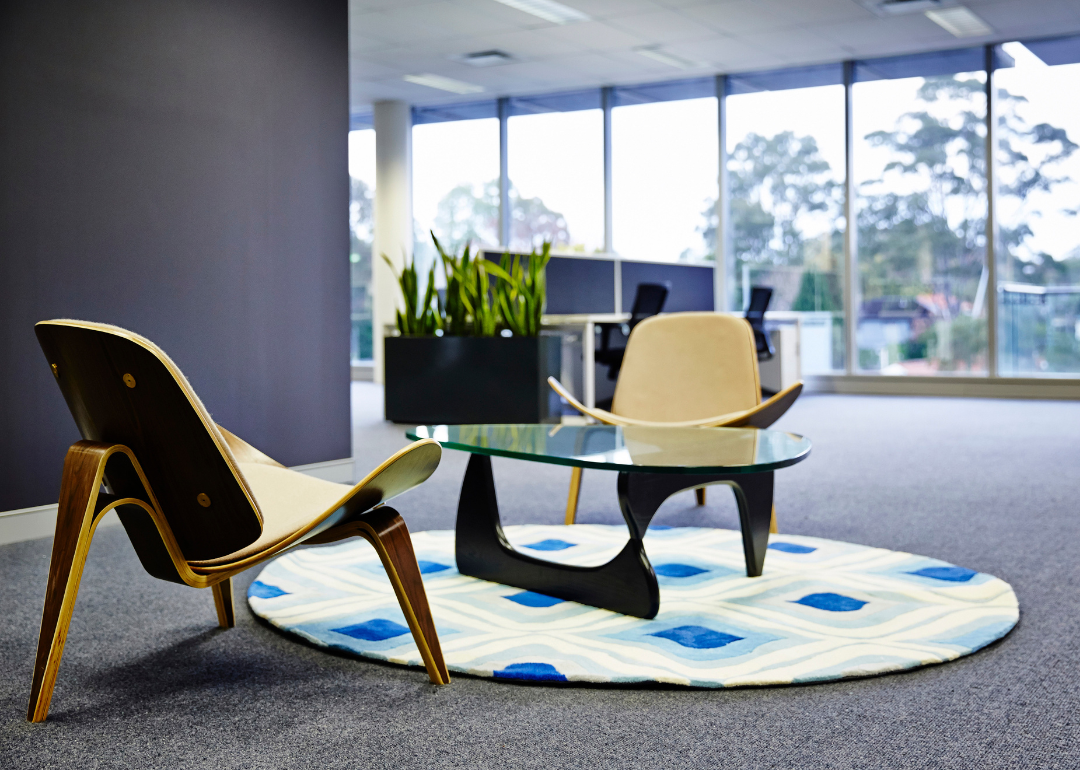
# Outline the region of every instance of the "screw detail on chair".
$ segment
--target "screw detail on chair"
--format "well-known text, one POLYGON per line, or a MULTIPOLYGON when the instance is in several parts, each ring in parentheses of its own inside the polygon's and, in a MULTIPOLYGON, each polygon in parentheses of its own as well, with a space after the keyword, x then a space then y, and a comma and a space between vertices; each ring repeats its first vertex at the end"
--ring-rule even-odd
POLYGON ((136 382, 134 377, 129 373, 125 373, 123 376, 123 381, 127 387, 132 389, 136 387, 136 382))
POLYGON ((211 503, 210 499, 208 495, 204 493, 199 493, 196 498, 199 505, 206 508, 210 507, 211 503))
POLYGON ((52 372, 54 376, 54 378, 58 379, 59 377, 57 364, 50 364, 52 372))

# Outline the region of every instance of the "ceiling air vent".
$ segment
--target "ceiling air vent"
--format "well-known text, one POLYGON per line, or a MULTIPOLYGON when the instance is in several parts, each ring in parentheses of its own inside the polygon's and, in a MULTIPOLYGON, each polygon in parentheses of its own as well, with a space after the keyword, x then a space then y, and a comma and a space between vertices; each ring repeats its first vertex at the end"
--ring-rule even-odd
POLYGON ((513 57, 504 51, 494 49, 490 50, 469 53, 459 57, 459 60, 474 67, 487 67, 500 65, 509 63, 513 61, 513 57))

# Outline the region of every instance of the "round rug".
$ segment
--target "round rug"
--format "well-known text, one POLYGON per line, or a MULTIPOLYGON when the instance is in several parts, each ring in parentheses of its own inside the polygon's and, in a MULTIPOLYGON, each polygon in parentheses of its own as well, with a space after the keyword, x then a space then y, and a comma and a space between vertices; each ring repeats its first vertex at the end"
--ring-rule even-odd
MULTIPOLYGON (((1007 634, 1018 621, 1018 602, 1010 585, 995 577, 921 556, 805 536, 773 535, 762 577, 746 578, 740 533, 726 529, 653 527, 643 541, 660 583, 661 608, 654 620, 640 619, 462 575, 455 568, 453 531, 429 531, 412 534, 414 545, 446 661, 450 671, 500 679, 608 683, 657 682, 703 687, 789 684, 868 676, 944 662, 972 653, 1007 634)), ((369 544, 357 539, 339 545, 296 551, 269 563, 248 590, 249 605, 258 616, 317 645, 365 657, 414 666, 423 664, 379 559, 369 544)), ((554 561, 585 566, 603 564, 615 555, 628 538, 625 527, 594 525, 554 526, 527 525, 504 528, 514 548, 554 561)))

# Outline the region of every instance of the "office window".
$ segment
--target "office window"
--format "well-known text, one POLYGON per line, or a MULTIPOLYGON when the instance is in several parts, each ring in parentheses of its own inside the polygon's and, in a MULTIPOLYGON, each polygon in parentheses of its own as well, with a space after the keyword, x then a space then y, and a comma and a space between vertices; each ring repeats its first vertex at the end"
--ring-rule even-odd
MULTIPOLYGON (((928 74, 919 77, 918 66, 899 67, 897 72, 868 67, 868 77, 882 77, 853 85, 855 175, 857 198, 859 296, 856 363, 861 370, 892 374, 984 373, 987 368, 985 233, 987 199, 985 193, 985 72, 942 70, 942 61, 933 60, 928 74)), ((982 49, 955 54, 972 69, 981 65, 982 49)))
POLYGON ((844 368, 843 287, 844 88, 839 84, 733 94, 727 98, 727 143, 732 225, 731 244, 735 258, 733 306, 744 307, 752 285, 770 286, 774 291, 769 311, 796 311, 802 313, 802 360, 804 373, 824 373, 844 368))
POLYGON ((677 101, 667 101, 616 107, 612 112, 613 200, 613 248, 622 257, 634 260, 695 261, 714 258, 713 234, 703 222, 703 211, 707 215, 715 205, 718 181, 717 102, 715 97, 677 101))
POLYGON ((511 188, 511 248, 527 251, 547 240, 552 241, 556 250, 588 253, 601 252, 604 246, 603 131, 602 113, 598 108, 578 111, 515 115, 508 118, 508 159, 511 188))
POLYGON ((1030 49, 1016 42, 1002 47, 1015 61, 1014 67, 997 71, 999 135, 997 155, 999 232, 998 247, 999 330, 999 370, 1002 375, 1025 376, 1080 373, 1080 153, 1080 103, 1073 97, 1080 92, 1080 41, 1074 41, 1070 52, 1063 41, 1055 41, 1052 49, 1034 42, 1030 49))
POLYGON ((370 290, 372 277, 373 211, 375 183, 375 133, 373 128, 349 132, 350 210, 350 256, 351 324, 350 356, 353 361, 369 361, 372 357, 372 299, 370 290))
POLYGON ((414 252, 420 265, 430 265, 435 253, 430 234, 431 230, 448 249, 461 250, 468 241, 474 245, 495 246, 499 244, 499 124, 496 118, 427 123, 413 127, 413 215, 415 223, 415 239, 414 252))

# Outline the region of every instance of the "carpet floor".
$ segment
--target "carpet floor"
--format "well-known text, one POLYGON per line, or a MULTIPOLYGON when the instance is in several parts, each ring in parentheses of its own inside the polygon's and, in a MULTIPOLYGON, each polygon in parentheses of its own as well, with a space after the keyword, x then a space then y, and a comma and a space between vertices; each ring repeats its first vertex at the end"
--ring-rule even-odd
MULTIPOLYGON (((1001 577, 1013 586, 1021 604, 1021 622, 1009 636, 977 654, 952 663, 883 677, 803 686, 710 691, 662 687, 535 686, 458 676, 450 687, 434 688, 421 671, 342 657, 298 643, 256 620, 242 599, 257 569, 236 579, 237 628, 217 630, 211 594, 148 578, 119 527, 100 531, 91 548, 49 718, 37 726, 23 721, 51 546, 48 538, 0 548, 0 767, 449 768, 655 767, 762 768, 1070 768, 1080 766, 1080 558, 1080 403, 805 395, 776 427, 805 434, 815 442, 812 456, 802 464, 777 473, 776 500, 780 530, 922 554, 1001 577)), ((493 467, 506 523, 559 523, 569 474, 565 468, 497 460, 493 467)), ((448 451, 432 480, 395 502, 413 530, 452 528, 466 455, 448 451)), ((355 455, 361 470, 371 468, 404 443, 403 428, 380 422, 379 389, 354 384, 355 455)), ((716 489, 702 509, 688 492, 668 500, 655 520, 657 524, 738 527, 734 500, 716 489)), ((619 523, 613 473, 586 472, 578 520, 584 523, 619 523)))

